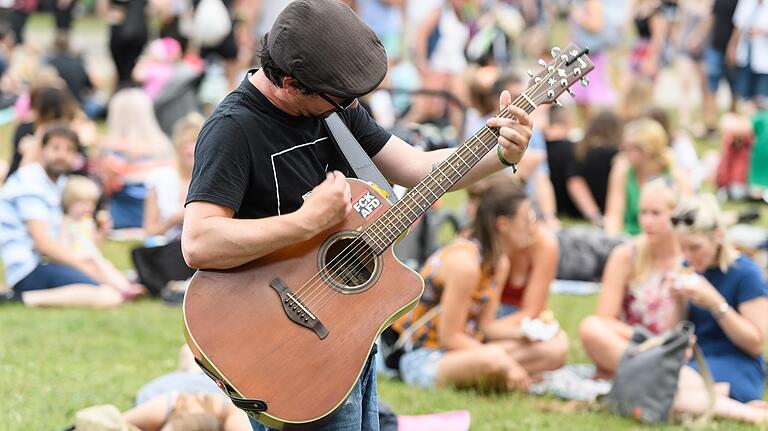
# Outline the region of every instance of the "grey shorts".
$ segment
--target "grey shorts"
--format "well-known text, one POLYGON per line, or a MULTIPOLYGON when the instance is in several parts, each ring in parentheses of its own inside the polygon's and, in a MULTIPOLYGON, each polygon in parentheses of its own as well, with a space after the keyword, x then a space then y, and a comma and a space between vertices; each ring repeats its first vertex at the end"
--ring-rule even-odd
POLYGON ((399 364, 400 377, 407 385, 425 388, 430 388, 436 386, 436 376, 439 363, 446 352, 441 349, 419 348, 402 354, 399 364))

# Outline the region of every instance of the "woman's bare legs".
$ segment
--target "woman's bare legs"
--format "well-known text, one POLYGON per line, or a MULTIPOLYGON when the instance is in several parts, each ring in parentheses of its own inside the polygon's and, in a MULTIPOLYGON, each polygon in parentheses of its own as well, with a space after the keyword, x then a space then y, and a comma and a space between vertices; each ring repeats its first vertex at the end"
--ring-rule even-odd
POLYGON ((508 389, 526 389, 530 382, 530 376, 538 374, 544 371, 560 368, 565 362, 568 349, 567 336, 561 331, 557 336, 550 340, 542 342, 520 341, 508 341, 486 344, 477 348, 457 351, 447 352, 440 361, 437 373, 437 384, 442 385, 456 385, 485 384, 493 386, 505 384, 508 389))
POLYGON ((33 307, 74 306, 81 306, 97 308, 114 308, 120 305, 123 301, 122 295, 116 290, 107 286, 97 286, 85 284, 73 284, 51 289, 27 291, 22 293, 22 300, 25 305, 33 307))
POLYGON ((613 319, 593 315, 585 318, 581 323, 579 327, 579 335, 583 346, 587 354, 597 366, 599 377, 611 377, 618 366, 621 356, 628 346, 629 340, 619 322, 613 319))
MULTIPOLYGON (((685 366, 681 369, 677 393, 672 407, 676 413, 700 415, 704 412, 710 401, 702 376, 691 367, 685 366)), ((758 424, 768 424, 768 410, 757 405, 746 404, 727 397, 729 387, 717 384, 714 411, 715 417, 735 420, 758 424)))
POLYGON ((522 340, 506 341, 502 343, 510 357, 522 365, 529 374, 536 375, 542 372, 555 370, 560 368, 565 364, 569 346, 567 335, 562 330, 553 338, 546 341, 534 341, 522 340))

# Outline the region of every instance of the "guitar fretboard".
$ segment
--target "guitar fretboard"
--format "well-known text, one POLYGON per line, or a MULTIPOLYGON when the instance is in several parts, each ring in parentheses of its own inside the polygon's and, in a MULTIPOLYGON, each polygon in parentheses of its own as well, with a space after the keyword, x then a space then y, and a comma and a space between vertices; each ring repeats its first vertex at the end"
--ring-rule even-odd
MULTIPOLYGON (((474 166, 490 151, 497 146, 499 131, 485 126, 466 142, 457 148, 453 153, 405 195, 401 200, 375 221, 361 234, 377 255, 388 249, 400 236, 444 194, 448 191, 474 166)), ((511 104, 531 113, 536 107, 524 92, 511 104)), ((513 117, 508 109, 504 108, 497 116, 506 118, 513 117)))

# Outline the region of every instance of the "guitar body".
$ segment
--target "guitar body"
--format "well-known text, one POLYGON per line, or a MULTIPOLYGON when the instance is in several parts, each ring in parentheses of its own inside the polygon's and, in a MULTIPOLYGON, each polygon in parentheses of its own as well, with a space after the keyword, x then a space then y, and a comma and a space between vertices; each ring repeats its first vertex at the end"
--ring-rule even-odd
POLYGON ((226 270, 200 270, 193 277, 186 293, 183 308, 187 340, 197 360, 219 379, 231 386, 240 397, 265 401, 267 410, 253 417, 266 425, 283 429, 314 427, 340 407, 358 380, 377 336, 389 325, 416 305, 423 291, 424 283, 419 275, 398 261, 390 247, 378 256, 363 253, 356 260, 347 252, 352 238, 387 211, 392 205, 376 189, 359 180, 349 179, 354 210, 338 225, 307 241, 293 245, 234 269, 226 270), (350 262, 339 274, 320 273, 321 268, 342 261, 350 262), (364 267, 361 275, 351 277, 364 267))

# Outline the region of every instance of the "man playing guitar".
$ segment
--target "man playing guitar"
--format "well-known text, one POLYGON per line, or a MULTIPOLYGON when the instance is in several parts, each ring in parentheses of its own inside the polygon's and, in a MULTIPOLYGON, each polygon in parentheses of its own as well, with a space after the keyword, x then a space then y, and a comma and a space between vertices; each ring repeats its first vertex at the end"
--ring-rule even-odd
MULTIPOLYGON (((386 53, 374 32, 348 7, 336 0, 296 0, 282 12, 265 38, 261 55, 261 69, 249 72, 238 88, 228 95, 210 116, 198 137, 193 174, 186 202, 182 247, 186 262, 193 268, 220 269, 233 268, 290 245, 306 240, 339 223, 352 209, 350 187, 344 177, 350 173, 323 125, 323 118, 336 111, 388 181, 408 187, 414 186, 454 150, 419 151, 377 125, 366 111, 358 106, 357 99, 374 90, 384 78, 387 68, 386 53)), ((493 117, 486 125, 499 130, 499 150, 490 151, 456 186, 463 187, 520 160, 526 150, 531 133, 531 120, 524 110, 509 105, 513 118, 493 117)), ((372 353, 358 383, 345 403, 322 429, 345 430, 378 430, 374 357, 372 353)), ((513 101, 505 90, 499 98, 502 108, 513 101)), ((266 429, 254 420, 254 430, 266 429)))

